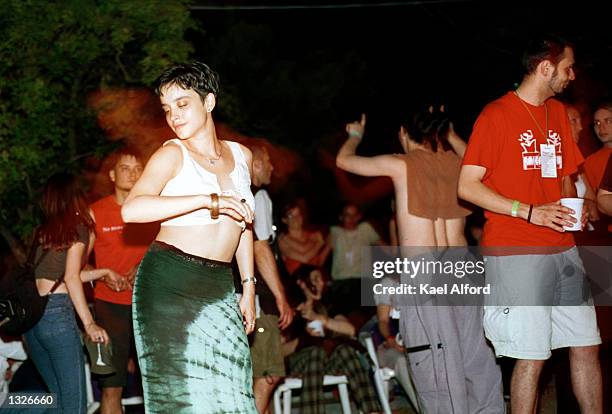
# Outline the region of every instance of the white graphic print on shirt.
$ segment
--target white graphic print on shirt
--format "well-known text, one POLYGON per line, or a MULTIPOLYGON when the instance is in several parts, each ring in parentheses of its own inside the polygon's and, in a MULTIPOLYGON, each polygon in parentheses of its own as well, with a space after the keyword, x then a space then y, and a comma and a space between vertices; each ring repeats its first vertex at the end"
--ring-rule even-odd
MULTIPOLYGON (((541 169, 541 159, 539 150, 539 146, 537 143, 532 130, 529 129, 520 134, 520 138, 518 140, 522 148, 523 170, 536 170, 541 169)), ((556 160, 557 168, 562 169, 562 162, 561 139, 560 135, 552 130, 548 130, 547 144, 555 146, 556 160)))

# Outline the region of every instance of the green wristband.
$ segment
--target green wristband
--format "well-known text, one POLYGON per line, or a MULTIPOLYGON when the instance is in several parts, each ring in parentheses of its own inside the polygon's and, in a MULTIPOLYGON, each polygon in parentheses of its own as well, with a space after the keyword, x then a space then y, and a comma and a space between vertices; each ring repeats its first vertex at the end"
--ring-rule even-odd
POLYGON ((350 137, 355 137, 359 139, 361 139, 363 135, 359 132, 354 130, 350 130, 348 134, 349 134, 350 137))
POLYGON ((517 200, 514 200, 512 204, 511 212, 511 216, 513 217, 517 217, 518 215, 518 211, 520 204, 521 203, 517 200))

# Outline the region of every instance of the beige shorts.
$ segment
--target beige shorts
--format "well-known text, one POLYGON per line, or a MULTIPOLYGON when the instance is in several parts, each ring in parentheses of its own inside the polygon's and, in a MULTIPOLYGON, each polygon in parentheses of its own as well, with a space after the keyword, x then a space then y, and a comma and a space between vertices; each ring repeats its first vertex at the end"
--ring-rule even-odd
POLYGON ((272 376, 285 377, 285 365, 281 350, 281 341, 280 330, 278 326, 279 317, 275 315, 268 315, 262 314, 256 321, 256 326, 254 332, 254 338, 250 349, 251 351, 253 374, 254 377, 263 377, 272 376))
POLYGON ((485 266, 487 283, 491 284, 491 296, 485 297, 484 318, 484 328, 486 336, 494 347, 496 355, 522 359, 545 360, 551 356, 551 350, 556 348, 597 345, 601 343, 595 312, 581 260, 576 247, 560 253, 543 255, 487 256, 485 266))

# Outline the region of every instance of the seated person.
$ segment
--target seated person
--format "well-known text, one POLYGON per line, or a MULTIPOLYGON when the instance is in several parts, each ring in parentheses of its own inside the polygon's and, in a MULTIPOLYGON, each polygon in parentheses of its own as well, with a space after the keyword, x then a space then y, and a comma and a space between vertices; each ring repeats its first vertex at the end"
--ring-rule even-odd
POLYGON ((279 235, 278 244, 286 270, 289 274, 293 274, 295 270, 304 264, 308 264, 316 266, 322 266, 325 262, 330 251, 327 247, 323 236, 320 231, 314 231, 308 230, 305 226, 305 208, 300 202, 292 202, 285 207, 282 221, 286 226, 287 230, 279 235))
POLYGON ((382 411, 368 371, 361 362, 358 352, 364 348, 353 338, 356 332, 355 327, 342 315, 332 316, 321 300, 326 284, 326 279, 322 270, 313 266, 302 266, 296 273, 298 277, 298 284, 302 293, 300 297, 293 297, 294 303, 301 302, 297 308, 301 315, 283 334, 283 353, 287 358, 287 365, 290 375, 302 377, 303 382, 300 413, 323 413, 323 375, 347 375, 350 392, 361 411, 365 413, 376 413, 382 411))

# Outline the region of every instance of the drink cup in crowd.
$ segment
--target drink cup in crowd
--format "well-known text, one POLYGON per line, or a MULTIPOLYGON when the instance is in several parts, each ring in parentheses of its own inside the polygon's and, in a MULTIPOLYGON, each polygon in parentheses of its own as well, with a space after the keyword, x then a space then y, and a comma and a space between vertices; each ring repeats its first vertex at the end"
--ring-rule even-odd
POLYGON ((316 333, 321 336, 325 336, 324 335, 323 321, 319 320, 311 320, 307 325, 307 327, 311 329, 316 333))
POLYGON ((87 339, 86 346, 90 359, 90 368, 92 373, 100 375, 107 375, 116 372, 115 368, 112 365, 112 348, 111 343, 105 344, 94 342, 87 339))
POLYGON ((564 230, 569 231, 578 231, 582 230, 582 226, 581 221, 584 202, 584 199, 580 198, 562 198, 560 201, 562 205, 571 209, 576 213, 572 215, 578 221, 572 225, 574 226, 564 226, 564 230))

